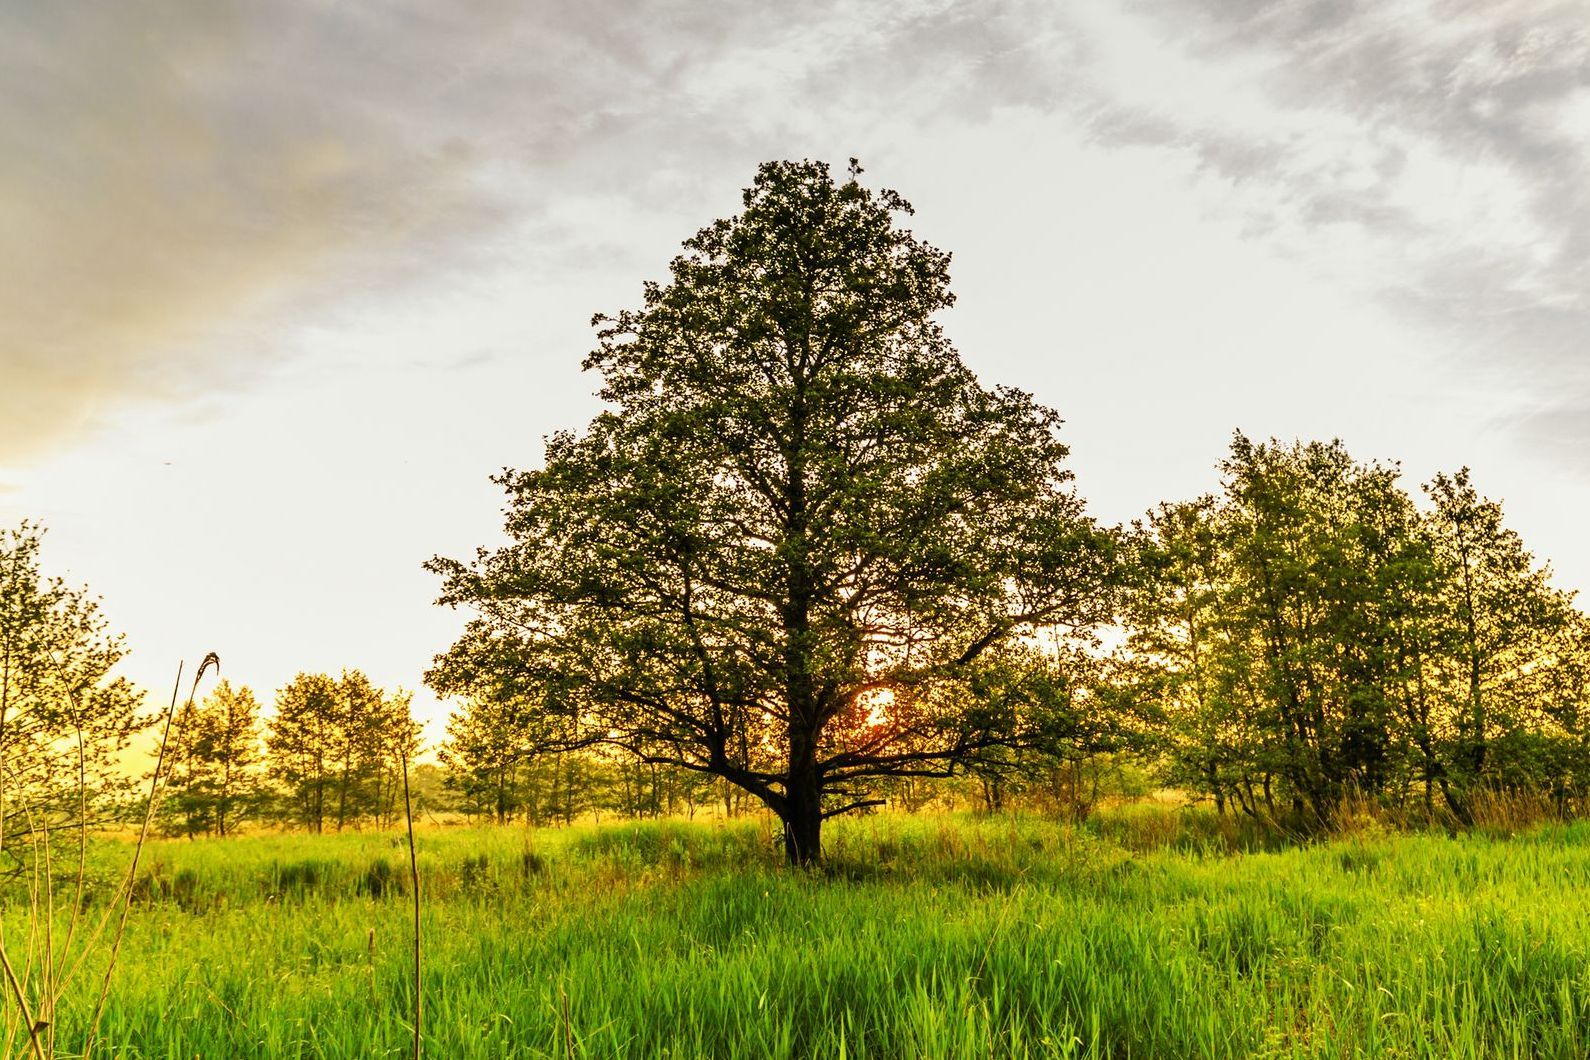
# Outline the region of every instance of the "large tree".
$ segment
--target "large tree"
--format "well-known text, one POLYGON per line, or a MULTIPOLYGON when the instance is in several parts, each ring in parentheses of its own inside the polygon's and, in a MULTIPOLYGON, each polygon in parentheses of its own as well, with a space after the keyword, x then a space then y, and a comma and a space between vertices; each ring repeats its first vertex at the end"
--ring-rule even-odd
POLYGON ((871 800, 869 782, 889 775, 947 775, 990 749, 1020 743, 1048 730, 1043 704, 998 690, 1024 635, 1041 627, 1084 628, 1109 615, 1113 536, 1094 527, 1070 486, 1057 415, 1018 390, 979 386, 934 318, 951 304, 947 255, 895 223, 912 209, 897 193, 863 188, 857 166, 839 183, 822 162, 764 163, 743 198, 743 212, 699 231, 670 266, 670 282, 646 284, 641 308, 596 318, 600 342, 585 364, 603 374, 606 408, 583 433, 552 436, 542 470, 503 473, 510 544, 468 564, 438 557, 427 566, 445 579, 442 602, 475 610, 466 632, 427 676, 442 694, 533 700, 563 747, 611 743, 652 761, 718 775, 754 794, 781 818, 790 861, 818 859, 822 820, 871 800))

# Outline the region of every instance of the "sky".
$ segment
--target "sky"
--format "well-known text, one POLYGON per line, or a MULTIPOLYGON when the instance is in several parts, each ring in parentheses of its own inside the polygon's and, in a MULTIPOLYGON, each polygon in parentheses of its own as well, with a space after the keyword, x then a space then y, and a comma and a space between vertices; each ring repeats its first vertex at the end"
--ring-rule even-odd
POLYGON ((412 689, 432 743, 448 710, 421 686, 426 665, 463 628, 420 563, 500 542, 502 497, 488 475, 539 464, 544 436, 589 421, 599 382, 578 367, 594 343, 591 314, 629 308, 695 229, 732 212, 761 160, 860 158, 866 183, 898 189, 916 206, 913 231, 954 255, 947 331, 984 383, 1020 386, 1062 412, 1079 490, 1107 523, 1217 487, 1216 465, 1236 428, 1256 437, 1343 439, 1358 458, 1401 461, 1408 487, 1465 464, 1566 589, 1590 590, 1590 1, 1188 0, 501 3, 111 0, 53 4, 0 0, 0 524, 45 523, 45 567, 93 590, 130 650, 122 672, 163 695, 179 662, 217 651, 225 675, 269 699, 296 672, 360 667, 380 685, 412 689))

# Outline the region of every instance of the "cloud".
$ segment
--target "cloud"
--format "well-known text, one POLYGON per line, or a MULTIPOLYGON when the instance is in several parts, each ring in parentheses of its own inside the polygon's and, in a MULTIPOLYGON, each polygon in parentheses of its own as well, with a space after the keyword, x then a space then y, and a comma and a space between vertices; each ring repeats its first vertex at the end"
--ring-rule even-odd
POLYGON ((0 463, 79 437, 127 401, 171 400, 241 385, 298 351, 297 328, 399 292, 440 289, 501 256, 532 256, 548 272, 626 253, 614 221, 724 197, 758 160, 849 140, 863 157, 950 123, 975 128, 1016 107, 1090 130, 1097 146, 1191 157, 1202 195, 1282 253, 1311 262, 1328 281, 1369 292, 1451 333, 1454 348, 1479 361, 1523 358, 1546 374, 1575 359, 1590 319, 1590 45, 1577 4, 1192 0, 1058 5, 1028 0, 715 5, 649 0, 616 5, 391 3, 105 2, 10 6, 0 42, 0 240, 6 250, 0 284, 0 463))
MULTIPOLYGON (((835 97, 891 94, 907 121, 948 100, 984 100, 957 87, 1004 72, 1019 11, 991 18, 954 4, 884 4, 848 11, 829 5, 643 3, 620 6, 509 3, 336 5, 307 0, 12 5, 0 45, 0 236, 8 253, 0 287, 0 352, 9 385, 0 390, 0 460, 13 461, 78 435, 128 400, 186 398, 209 389, 239 386, 292 352, 292 326, 356 298, 465 273, 508 227, 520 232, 562 195, 617 196, 642 206, 667 202, 730 159, 821 126, 835 97)), ((548 217, 538 233, 550 268, 564 251, 592 253, 591 238, 548 217)), ((1006 91, 1028 81, 1005 72, 1006 91)))
POLYGON ((304 44, 290 25, 263 35, 241 6, 41 5, 15 9, 0 42, 0 157, 0 218, 8 265, 0 291, 0 352, 11 385, 0 391, 0 457, 12 457, 70 435, 128 396, 182 396, 220 380, 242 381, 272 351, 259 329, 328 289, 360 283, 359 270, 385 249, 424 238, 460 221, 479 225, 490 206, 463 193, 460 162, 443 140, 406 144, 394 123, 338 77, 286 59, 304 44))
POLYGON ((1134 10, 1157 30, 1147 48, 1174 56, 1183 76, 1175 86, 1116 86, 1093 119, 1097 137, 1190 153, 1210 182, 1230 188, 1229 210, 1245 215, 1253 231, 1338 283, 1373 294, 1443 335, 1455 358, 1484 367, 1564 414, 1528 414, 1514 424, 1528 436, 1590 444, 1590 421, 1572 413, 1590 403, 1586 342, 1590 334, 1590 26, 1583 3, 1457 2, 1453 0, 1249 3, 1197 0, 1187 4, 1142 3, 1134 10))

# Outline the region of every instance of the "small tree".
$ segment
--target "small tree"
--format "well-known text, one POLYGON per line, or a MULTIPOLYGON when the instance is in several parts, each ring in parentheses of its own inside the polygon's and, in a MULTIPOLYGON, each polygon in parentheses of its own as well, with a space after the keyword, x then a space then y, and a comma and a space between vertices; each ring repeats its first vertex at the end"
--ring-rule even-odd
POLYGON ((290 811, 309 831, 323 832, 327 808, 327 797, 334 779, 334 749, 337 736, 338 692, 336 682, 326 675, 300 673, 276 695, 276 716, 271 721, 266 744, 270 775, 283 789, 290 811))
POLYGON ((427 675, 439 693, 485 699, 525 698, 544 716, 551 746, 617 745, 645 760, 720 776, 753 794, 781 818, 790 862, 818 859, 823 820, 874 801, 870 784, 885 776, 948 775, 995 748, 1023 744, 1032 728, 1019 709, 977 695, 976 685, 999 649, 1038 627, 1083 627, 1110 615, 1111 536, 1094 527, 1070 486, 1057 415, 1018 390, 982 388, 934 320, 951 302, 947 256, 895 223, 912 209, 897 193, 863 188, 856 164, 841 184, 821 162, 763 164, 737 217, 718 221, 687 241, 667 284, 647 284, 642 308, 598 319, 600 344, 585 365, 603 373, 607 409, 581 434, 552 437, 542 471, 503 473, 511 545, 466 564, 439 558, 427 565, 444 579, 443 602, 477 611, 466 633, 427 675))
POLYGON ((379 790, 384 764, 389 756, 383 744, 388 720, 385 697, 361 671, 344 671, 337 683, 332 733, 334 766, 336 777, 335 819, 338 832, 369 809, 378 813, 381 802, 379 790))
POLYGON ((1137 526, 1136 573, 1125 607, 1126 635, 1118 677, 1136 700, 1158 707, 1158 730, 1168 754, 1170 783, 1210 794, 1221 814, 1234 802, 1251 814, 1258 812, 1249 798, 1258 750, 1255 735, 1226 680, 1236 647, 1225 613, 1229 581, 1225 570, 1222 513, 1215 496, 1206 496, 1190 502, 1161 504, 1137 526))
POLYGON ((200 705, 184 704, 173 723, 170 744, 170 794, 164 809, 178 816, 188 834, 210 831, 223 837, 233 833, 259 797, 259 705, 251 691, 222 680, 200 705))
POLYGON ((1441 614, 1449 667, 1446 685, 1456 693, 1449 702, 1456 744, 1452 770, 1470 782, 1486 774, 1492 740, 1529 722, 1531 709, 1539 706, 1530 663, 1538 658, 1570 616, 1570 598, 1549 586, 1550 568, 1537 564, 1518 535, 1504 525, 1501 505, 1477 494, 1466 468, 1453 475, 1439 474, 1424 488, 1434 507, 1426 518, 1442 578, 1441 614))
POLYGON ((146 724, 139 711, 142 695, 112 671, 125 653, 122 636, 111 633, 96 601, 84 591, 43 575, 38 562, 43 529, 26 521, 17 528, 0 531, 0 768, 0 817, 5 852, 20 860, 35 843, 65 824, 110 820, 129 787, 120 759, 132 736, 146 724))
POLYGON ((181 815, 189 835, 204 829, 224 837, 234 832, 242 817, 252 808, 257 796, 260 734, 259 708, 251 690, 246 687, 235 688, 223 679, 200 706, 184 705, 174 724, 170 755, 172 797, 167 802, 171 810, 181 815))
POLYGON ((536 710, 522 700, 471 700, 449 718, 446 739, 438 755, 449 770, 449 784, 458 791, 472 811, 488 813, 499 825, 507 823, 520 813, 533 817, 548 768, 537 752, 545 742, 538 731, 536 710))

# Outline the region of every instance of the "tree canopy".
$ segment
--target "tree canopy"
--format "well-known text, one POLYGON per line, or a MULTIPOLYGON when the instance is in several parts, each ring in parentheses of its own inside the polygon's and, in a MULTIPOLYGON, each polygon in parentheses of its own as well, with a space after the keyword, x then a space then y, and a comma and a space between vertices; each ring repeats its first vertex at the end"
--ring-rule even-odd
POLYGON ((987 753, 1050 734, 1069 699, 1030 675, 1050 662, 1031 634, 1042 629, 1083 629, 1110 616, 1114 537, 1087 518, 1066 471, 1057 415, 1020 390, 980 386, 935 319, 950 304, 949 257, 898 224, 912 209, 896 192, 864 188, 855 162, 842 182, 821 162, 763 164, 735 217, 717 221, 686 241, 666 283, 646 283, 641 308, 595 318, 599 343, 584 365, 602 374, 606 409, 582 432, 553 435, 540 470, 503 472, 509 544, 466 563, 437 557, 427 566, 443 578, 442 602, 475 611, 464 634, 427 675, 439 693, 534 704, 546 739, 562 747, 610 743, 650 760, 717 775, 751 792, 782 818, 791 861, 819 857, 821 820, 869 801, 869 781, 892 775, 946 775, 987 753))
POLYGON ((1590 622, 1503 522, 1500 505, 1478 496, 1467 471, 1437 476, 1424 489, 1430 505, 1422 511, 1400 485, 1396 465, 1356 462, 1341 443, 1257 443, 1238 433, 1225 463, 1222 494, 1158 508, 1141 528, 1139 579, 1125 612, 1126 650, 1139 701, 1156 703, 1173 764, 1172 782, 1259 817, 1284 816, 1307 828, 1330 823, 1344 802, 1363 797, 1396 807, 1417 791, 1429 818, 1438 799, 1459 822, 1473 822, 1475 797, 1500 791, 1547 792, 1560 804, 1590 790, 1590 727, 1585 726, 1590 622))
POLYGON ((403 762, 412 759, 418 747, 419 727, 411 718, 411 695, 401 690, 389 694, 374 686, 360 670, 344 670, 337 679, 323 673, 300 673, 277 693, 275 714, 266 737, 268 765, 283 788, 294 815, 310 831, 322 833, 329 818, 337 830, 368 816, 383 824, 398 819, 403 762))
POLYGON ((0 819, 8 852, 37 833, 47 834, 65 819, 105 820, 115 811, 117 798, 130 788, 119 758, 131 739, 145 725, 139 692, 112 671, 125 654, 123 638, 111 630, 96 601, 87 591, 41 573, 39 554, 44 529, 26 521, 14 529, 0 529, 0 764, 0 819))

